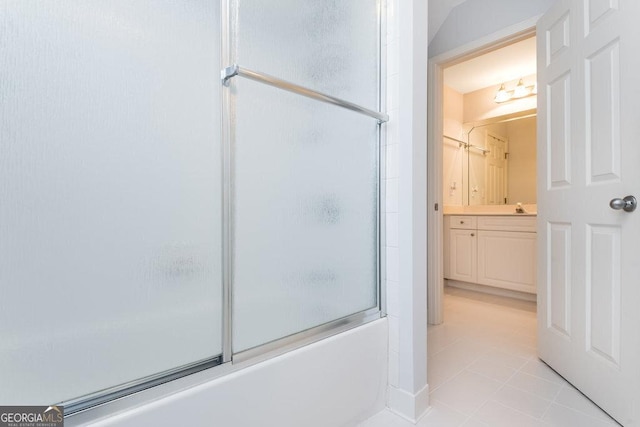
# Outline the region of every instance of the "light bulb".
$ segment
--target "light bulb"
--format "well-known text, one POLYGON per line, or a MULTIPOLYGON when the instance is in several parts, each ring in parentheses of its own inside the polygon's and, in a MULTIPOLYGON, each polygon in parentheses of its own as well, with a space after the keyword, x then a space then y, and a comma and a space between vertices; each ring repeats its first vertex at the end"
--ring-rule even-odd
POLYGON ((501 85, 494 99, 495 103, 500 103, 505 102, 512 98, 510 93, 506 91, 504 84, 501 84, 501 85))
POLYGON ((514 91, 513 96, 515 98, 521 98, 529 95, 530 93, 530 89, 525 86, 522 80, 523 79, 520 79, 514 91))

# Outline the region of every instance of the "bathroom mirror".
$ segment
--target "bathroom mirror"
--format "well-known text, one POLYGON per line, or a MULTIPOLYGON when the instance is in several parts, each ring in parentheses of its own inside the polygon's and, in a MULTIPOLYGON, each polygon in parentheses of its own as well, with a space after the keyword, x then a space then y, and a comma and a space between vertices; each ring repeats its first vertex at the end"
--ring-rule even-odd
POLYGON ((522 113, 463 125, 467 136, 467 144, 460 147, 465 153, 461 156, 463 175, 463 205, 500 205, 517 203, 532 204, 536 203, 536 113, 534 109, 522 113))

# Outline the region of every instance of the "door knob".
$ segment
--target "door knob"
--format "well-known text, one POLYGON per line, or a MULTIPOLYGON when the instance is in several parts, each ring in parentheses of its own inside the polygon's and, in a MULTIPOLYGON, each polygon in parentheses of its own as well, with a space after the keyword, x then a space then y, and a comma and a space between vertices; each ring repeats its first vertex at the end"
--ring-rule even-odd
POLYGON ((637 205, 637 199, 633 196, 627 196, 623 199, 615 198, 610 201, 610 207, 615 210, 623 210, 627 212, 632 212, 636 209, 637 205))

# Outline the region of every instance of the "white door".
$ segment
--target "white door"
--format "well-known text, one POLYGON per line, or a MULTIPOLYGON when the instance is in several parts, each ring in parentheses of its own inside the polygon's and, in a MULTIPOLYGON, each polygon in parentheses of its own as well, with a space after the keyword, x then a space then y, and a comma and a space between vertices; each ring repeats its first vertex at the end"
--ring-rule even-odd
POLYGON ((624 426, 640 426, 640 256, 640 209, 631 213, 610 208, 610 199, 640 194, 640 0, 561 0, 538 23, 538 125, 539 151, 538 210, 539 266, 538 351, 542 359, 624 426))
POLYGON ((497 204, 499 205, 507 203, 507 160, 508 144, 507 140, 487 132, 486 137, 485 145, 489 151, 487 155, 486 168, 486 177, 487 203, 493 205, 497 204))

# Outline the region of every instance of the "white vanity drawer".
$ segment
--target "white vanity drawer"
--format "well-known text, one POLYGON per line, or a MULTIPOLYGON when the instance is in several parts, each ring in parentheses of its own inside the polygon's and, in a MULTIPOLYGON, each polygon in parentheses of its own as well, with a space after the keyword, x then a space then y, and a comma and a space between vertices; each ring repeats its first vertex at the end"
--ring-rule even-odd
POLYGON ((459 229, 477 229, 477 217, 473 216, 450 216, 450 228, 459 229))
POLYGON ((518 232, 536 232, 536 216, 482 216, 478 217, 477 226, 477 230, 513 231, 518 232))

